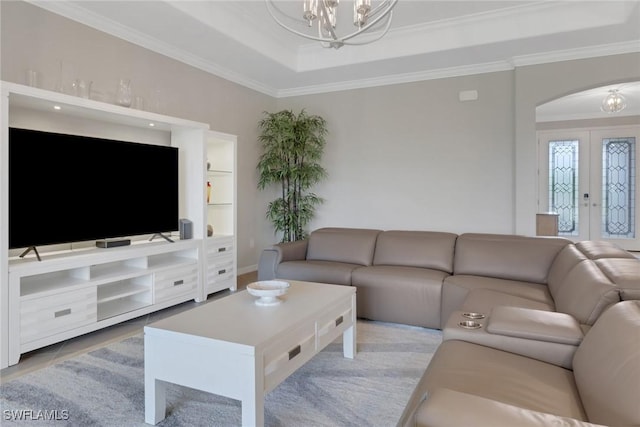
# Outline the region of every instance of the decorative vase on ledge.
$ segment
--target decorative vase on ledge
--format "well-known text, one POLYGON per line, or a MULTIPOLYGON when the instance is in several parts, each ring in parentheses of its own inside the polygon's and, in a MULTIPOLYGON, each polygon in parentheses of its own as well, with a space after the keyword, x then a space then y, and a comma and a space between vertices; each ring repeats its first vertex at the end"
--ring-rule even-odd
POLYGON ((126 107, 130 107, 132 102, 132 96, 130 83, 130 79, 120 79, 117 91, 116 100, 117 104, 126 107))

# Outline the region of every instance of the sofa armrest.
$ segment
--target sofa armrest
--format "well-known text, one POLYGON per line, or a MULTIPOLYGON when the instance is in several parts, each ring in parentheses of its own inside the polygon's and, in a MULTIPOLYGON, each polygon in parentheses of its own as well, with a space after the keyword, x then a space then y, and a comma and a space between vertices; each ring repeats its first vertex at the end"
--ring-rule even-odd
POLYGON ((421 405, 417 410, 415 416, 415 425, 422 427, 480 426, 507 427, 519 426, 524 427, 566 426, 571 427, 594 427, 598 425, 588 422, 527 409, 511 405, 474 395, 447 389, 436 389, 421 405))
POLYGON ((305 260, 308 244, 308 240, 302 240, 298 241, 280 243, 264 249, 261 254, 258 267, 258 280, 271 280, 276 278, 277 268, 279 264, 286 261, 305 260))
POLYGON ((487 323, 487 332, 491 334, 497 334, 501 335, 577 346, 582 341, 583 333, 579 323, 573 316, 565 313, 553 312, 508 306, 498 306, 493 309, 487 323))
POLYGON ((291 242, 280 243, 273 246, 281 252, 281 258, 280 262, 299 260, 305 260, 307 254, 308 240, 304 239, 306 240, 302 240, 291 242))
MULTIPOLYGON (((495 307, 487 318, 477 320, 481 327, 475 329, 467 329, 460 326, 460 322, 468 320, 461 311, 454 311, 443 328, 443 341, 456 340, 469 342, 517 354, 566 368, 572 369, 573 357, 578 347, 577 343, 566 343, 572 341, 565 337, 549 339, 554 328, 550 328, 544 333, 538 331, 534 334, 533 332, 523 333, 524 327, 518 332, 513 331, 517 328, 512 327, 511 323, 504 320, 497 325, 507 323, 510 327, 496 328, 490 328, 489 324, 493 322, 493 317, 496 310, 505 306, 495 307)), ((528 310, 533 313, 548 314, 554 315, 554 312, 545 312, 541 310, 524 309, 517 307, 513 307, 522 310, 528 310)), ((578 325, 575 331, 576 336, 583 336, 583 329, 578 325)), ((539 328, 544 331, 544 326, 530 325, 531 329, 539 328)), ((497 310, 500 319, 500 310, 497 310)))

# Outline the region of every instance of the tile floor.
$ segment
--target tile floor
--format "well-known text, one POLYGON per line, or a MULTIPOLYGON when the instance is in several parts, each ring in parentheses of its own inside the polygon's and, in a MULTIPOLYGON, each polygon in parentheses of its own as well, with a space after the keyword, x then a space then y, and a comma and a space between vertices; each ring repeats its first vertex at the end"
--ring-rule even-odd
MULTIPOLYGON (((149 323, 160 319, 209 302, 230 294, 229 289, 210 295, 206 302, 198 303, 192 300, 179 305, 146 315, 87 334, 23 354, 18 364, 0 370, 0 384, 30 372, 92 350, 142 332, 145 325, 149 323)), ((251 272, 237 277, 237 289, 242 290, 250 283, 257 280, 257 272, 251 272)))

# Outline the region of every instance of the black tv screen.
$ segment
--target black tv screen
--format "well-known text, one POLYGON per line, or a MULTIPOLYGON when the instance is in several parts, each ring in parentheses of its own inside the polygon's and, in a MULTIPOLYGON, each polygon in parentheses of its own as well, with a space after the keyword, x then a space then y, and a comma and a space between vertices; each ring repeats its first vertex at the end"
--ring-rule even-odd
POLYGON ((9 128, 9 249, 125 237, 157 233, 166 233, 178 230, 179 203, 178 164, 178 148, 172 147, 22 129, 9 128))

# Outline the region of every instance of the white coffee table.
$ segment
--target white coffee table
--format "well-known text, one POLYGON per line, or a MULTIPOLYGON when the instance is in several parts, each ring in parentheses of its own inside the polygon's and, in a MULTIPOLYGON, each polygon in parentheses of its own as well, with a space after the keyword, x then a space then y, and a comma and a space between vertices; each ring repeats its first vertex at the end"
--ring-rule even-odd
POLYGON ((258 306, 254 303, 256 298, 242 291, 149 325, 144 328, 145 400, 145 423, 156 424, 166 417, 166 383, 172 383, 240 400, 242 408, 242 425, 247 426, 264 426, 264 396, 315 355, 342 334, 344 357, 353 358, 356 351, 356 287, 289 281, 291 285, 281 304, 274 306, 258 306))

